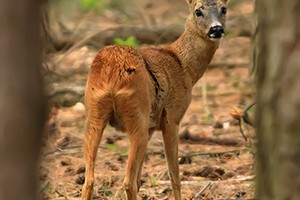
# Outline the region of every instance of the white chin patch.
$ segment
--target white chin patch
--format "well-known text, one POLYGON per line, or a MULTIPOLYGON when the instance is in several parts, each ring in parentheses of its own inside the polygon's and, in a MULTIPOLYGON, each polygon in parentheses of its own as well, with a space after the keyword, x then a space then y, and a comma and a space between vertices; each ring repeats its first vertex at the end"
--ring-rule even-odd
POLYGON ((224 34, 221 34, 223 35, 219 38, 215 38, 215 34, 210 34, 209 37, 211 41, 220 41, 224 36, 224 34))

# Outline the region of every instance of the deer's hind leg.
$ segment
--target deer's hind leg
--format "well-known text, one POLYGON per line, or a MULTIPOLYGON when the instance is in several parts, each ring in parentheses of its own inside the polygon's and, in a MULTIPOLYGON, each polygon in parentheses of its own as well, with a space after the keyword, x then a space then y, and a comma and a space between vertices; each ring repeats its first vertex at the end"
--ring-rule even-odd
POLYGON ((145 157, 147 146, 148 138, 147 127, 143 126, 144 125, 139 125, 139 127, 134 130, 129 131, 130 149, 129 147, 128 159, 127 168, 123 184, 125 191, 126 189, 127 197, 129 200, 133 200, 137 199, 137 195, 140 185, 141 170, 143 162, 145 157))
POLYGON ((123 182, 123 186, 126 192, 128 200, 136 200, 138 191, 140 186, 141 169, 146 153, 149 133, 148 132, 149 126, 150 104, 151 103, 147 104, 147 98, 144 102, 142 98, 135 102, 134 97, 121 101, 119 105, 117 102, 117 109, 120 117, 123 123, 125 131, 128 133, 130 144, 128 155, 127 167, 125 177, 123 182))
POLYGON ((102 137, 104 129, 110 117, 112 111, 112 107, 109 98, 102 98, 104 99, 95 100, 95 99, 90 102, 88 101, 86 102, 87 106, 87 117, 85 125, 84 142, 84 152, 86 172, 85 173, 85 182, 82 191, 82 195, 81 200, 88 200, 92 199, 93 192, 94 178, 94 174, 95 162, 97 154, 98 147, 102 137))
MULTIPOLYGON (((138 192, 140 188, 142 183, 141 182, 142 167, 142 164, 141 164, 138 172, 137 181, 137 190, 138 192)), ((154 132, 154 129, 149 129, 148 132, 148 141, 149 141, 154 132)), ((145 161, 145 158, 144 159, 145 161)))

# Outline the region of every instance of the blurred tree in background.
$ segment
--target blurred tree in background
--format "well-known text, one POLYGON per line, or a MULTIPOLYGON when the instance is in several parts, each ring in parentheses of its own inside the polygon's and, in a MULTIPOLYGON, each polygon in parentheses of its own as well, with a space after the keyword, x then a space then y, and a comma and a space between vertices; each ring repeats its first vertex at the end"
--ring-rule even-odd
POLYGON ((257 113, 256 117, 258 144, 258 153, 257 168, 258 178, 257 193, 258 199, 268 200, 299 199, 300 193, 300 88, 300 28, 299 24, 300 14, 300 0, 258 0, 256 4, 258 19, 258 27, 256 41, 256 50, 257 92, 257 113))
POLYGON ((27 200, 32 200, 37 199, 37 164, 40 151, 40 147, 45 118, 45 104, 43 96, 43 88, 42 79, 40 75, 41 60, 40 23, 40 7, 41 1, 31 0, 18 0, 14 1, 0 0, 0 105, 0 200, 14 200, 18 199, 27 200))

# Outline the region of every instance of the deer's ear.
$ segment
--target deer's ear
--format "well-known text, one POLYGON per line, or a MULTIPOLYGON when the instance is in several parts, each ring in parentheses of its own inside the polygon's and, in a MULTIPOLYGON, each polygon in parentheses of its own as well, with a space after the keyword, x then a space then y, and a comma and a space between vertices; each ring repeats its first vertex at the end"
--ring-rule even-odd
POLYGON ((186 0, 188 4, 191 4, 193 0, 186 0))

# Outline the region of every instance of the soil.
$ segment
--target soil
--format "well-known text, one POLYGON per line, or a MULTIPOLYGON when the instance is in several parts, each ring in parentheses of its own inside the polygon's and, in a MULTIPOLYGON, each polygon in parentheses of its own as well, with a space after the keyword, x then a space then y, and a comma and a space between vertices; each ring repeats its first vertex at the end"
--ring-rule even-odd
MULTIPOLYGON (((249 57, 251 38, 237 37, 233 38, 227 37, 222 42, 212 62, 212 66, 195 86, 193 90, 193 97, 192 102, 181 123, 179 134, 180 139, 179 150, 180 175, 182 183, 182 199, 253 199, 255 191, 254 172, 255 136, 253 127, 243 123, 243 129, 247 138, 246 142, 240 131, 237 120, 230 115, 231 109, 235 107, 243 109, 254 101, 253 85, 249 75, 249 57)), ((45 138, 40 167, 41 199, 79 199, 84 181, 85 168, 82 148, 83 144, 85 113, 84 105, 80 102, 71 107, 52 107, 48 123, 48 132, 45 138)), ((119 132, 108 126, 105 131, 98 152, 96 163, 94 193, 94 199, 125 199, 125 194, 122 185, 126 167, 129 142, 126 134, 119 132)), ((142 181, 142 186, 138 194, 140 199, 148 200, 163 199, 172 199, 171 190, 163 148, 161 132, 156 132, 148 143, 148 152, 143 166, 142 181)), ((90 66, 96 51, 83 46, 64 57, 59 67, 62 70, 77 70, 81 73, 74 72, 74 77, 81 79, 86 79, 86 70, 78 70, 90 66)), ((252 11, 251 1, 246 1, 249 3, 239 5, 244 11, 252 11)), ((156 13, 154 2, 151 6, 151 12, 156 13)), ((171 1, 163 1, 165 6, 171 6, 171 1)), ((164 10, 160 8, 157 12, 162 16, 164 10)), ((60 59, 62 55, 56 55, 53 59, 60 59)), ((251 109, 249 115, 254 114, 251 109)), ((109 25, 109 20, 105 21, 109 25)))

